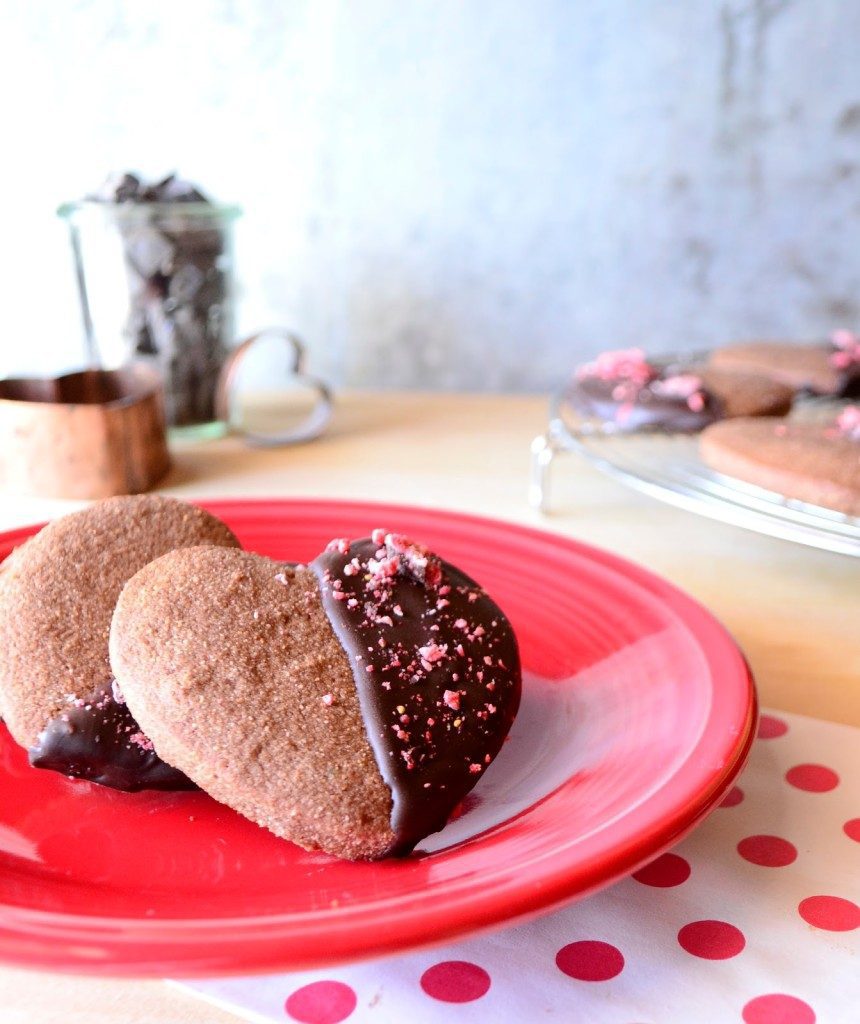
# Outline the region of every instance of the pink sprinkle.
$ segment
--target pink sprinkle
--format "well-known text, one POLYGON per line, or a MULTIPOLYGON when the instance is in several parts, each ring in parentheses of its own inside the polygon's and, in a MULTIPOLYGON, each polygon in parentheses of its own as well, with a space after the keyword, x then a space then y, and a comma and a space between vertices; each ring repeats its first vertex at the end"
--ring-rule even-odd
POLYGON ((443 597, 448 595, 451 591, 451 587, 448 585, 444 585, 439 588, 438 593, 443 597))
POLYGON ((614 350, 602 353, 593 361, 580 367, 577 372, 577 378, 595 377, 601 380, 611 381, 628 380, 640 385, 648 384, 657 374, 656 369, 647 362, 643 349, 631 348, 622 350, 614 350))
POLYGON ((704 383, 701 377, 694 374, 674 374, 661 379, 654 380, 651 385, 651 390, 655 393, 662 396, 682 398, 687 399, 703 389, 704 383))
POLYGON ((484 656, 483 660, 484 664, 489 665, 487 666, 492 666, 493 662, 491 657, 487 655, 488 656, 484 656))
POLYGON ((152 742, 148 739, 143 732, 138 731, 129 737, 130 742, 134 743, 143 750, 148 751, 152 751, 154 748, 152 742))
POLYGON ((354 566, 350 563, 344 565, 343 572, 345 576, 352 576, 356 574, 356 570, 354 566))
POLYGON ((468 625, 467 621, 463 618, 458 618, 454 623, 454 628, 464 630, 468 630, 468 625))
POLYGON ((443 700, 446 705, 453 710, 460 710, 460 692, 455 690, 445 690, 443 694, 443 700))
POLYGON ((473 637, 479 637, 485 635, 485 630, 482 625, 478 625, 473 632, 473 637))
POLYGON ((348 594, 342 590, 334 589, 331 592, 331 596, 336 600, 348 600, 348 594))
POLYGON ((469 766, 470 773, 475 774, 482 772, 482 766, 478 763, 471 763, 469 766))
POLYGON ((705 400, 704 395, 700 392, 695 392, 687 398, 686 403, 691 410, 695 412, 701 412, 705 406, 705 400))
POLYGON ((334 698, 331 693, 327 693, 322 696, 322 701, 324 705, 329 707, 334 704, 334 698))
POLYGON ((489 714, 495 714, 497 710, 496 706, 488 702, 485 706, 489 714))
POLYGON ((402 534, 389 533, 385 535, 385 549, 391 558, 396 558, 400 567, 420 582, 431 587, 436 586, 441 581, 441 566, 438 559, 431 553, 427 547, 414 541, 402 534))
POLYGON ((435 725, 435 719, 431 717, 430 716, 427 720, 427 725, 431 727, 435 725))
POLYGON ((354 598, 349 598, 347 601, 347 608, 353 609, 358 606, 358 600, 354 598))
POLYGON ((348 553, 349 547, 349 541, 345 538, 335 538, 327 545, 325 550, 328 552, 337 552, 344 555, 348 553))
POLYGON ((634 405, 630 401, 619 406, 616 412, 615 418, 616 422, 622 425, 628 421, 632 415, 634 410, 634 405))
POLYGON ((434 642, 425 646, 418 648, 418 654, 432 664, 441 660, 447 655, 447 644, 439 645, 434 642))
POLYGON ((839 431, 854 440, 860 440, 860 406, 852 405, 844 408, 837 419, 836 423, 839 431))
POLYGON ((375 671, 374 667, 372 664, 368 664, 365 668, 366 673, 371 674, 375 671))
POLYGON ((860 363, 860 336, 850 331, 842 329, 832 333, 831 340, 837 351, 830 356, 830 364, 838 369, 847 369, 856 363, 860 363))
POLYGON ((393 606, 392 610, 395 615, 402 618, 404 614, 400 605, 398 604, 393 606))
POLYGON ((456 652, 459 656, 464 657, 465 655, 465 650, 462 644, 458 644, 456 648, 455 647, 456 652))
POLYGON ((371 536, 372 543, 377 546, 383 545, 385 540, 386 532, 383 528, 377 528, 372 531, 371 536))
POLYGON ((468 595, 468 599, 469 603, 475 603, 478 599, 479 595, 476 591, 471 591, 468 595))
POLYGON ((440 610, 443 609, 451 603, 448 600, 444 598, 440 598, 436 604, 436 608, 440 610))

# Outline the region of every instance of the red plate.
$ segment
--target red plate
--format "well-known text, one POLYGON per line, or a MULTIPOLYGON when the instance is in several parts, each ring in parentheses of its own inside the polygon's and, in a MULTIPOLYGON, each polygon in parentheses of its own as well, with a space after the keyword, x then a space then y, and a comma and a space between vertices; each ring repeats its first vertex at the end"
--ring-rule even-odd
MULTIPOLYGON (((19 964, 99 973, 185 976, 310 967, 409 950, 516 921, 576 899, 629 873, 686 833, 718 802, 747 757, 757 714, 749 668, 725 630, 695 602, 652 574, 602 551, 540 531, 454 513, 363 503, 273 500, 206 503, 229 523, 247 548, 278 558, 308 560, 334 535, 364 536, 377 525, 411 534, 478 579, 506 610, 519 636, 526 673, 522 709, 504 751, 468 799, 461 815, 408 860, 354 864, 303 851, 259 828, 201 794, 122 794, 31 767, 4 730, 0 739, 0 957, 19 964)), ((36 527, 0 535, 0 558, 34 531, 36 527)))

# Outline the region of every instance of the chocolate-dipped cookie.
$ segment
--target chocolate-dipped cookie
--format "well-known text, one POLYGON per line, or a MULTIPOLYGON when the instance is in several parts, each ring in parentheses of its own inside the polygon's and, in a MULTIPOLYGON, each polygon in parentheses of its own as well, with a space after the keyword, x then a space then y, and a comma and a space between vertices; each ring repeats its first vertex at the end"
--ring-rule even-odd
POLYGON ((752 341, 734 344, 716 349, 710 356, 710 365, 717 368, 758 373, 800 391, 827 396, 851 398, 860 397, 860 336, 849 331, 841 330, 833 333, 829 342, 807 344, 773 341, 752 341))
POLYGON ((634 431, 651 428, 684 433, 695 432, 718 420, 740 416, 778 415, 787 412, 792 402, 793 390, 786 385, 755 374, 732 372, 718 368, 669 368, 649 362, 640 348, 602 353, 593 361, 580 367, 565 393, 567 403, 581 415, 599 420, 604 425, 616 431, 634 431))
POLYGON ((172 552, 142 569, 123 589, 111 627, 111 664, 131 709, 163 758, 180 768, 206 792, 274 833, 306 847, 357 860, 407 853, 425 836, 441 828, 499 751, 519 705, 521 678, 516 638, 502 611, 475 582, 416 543, 380 530, 362 541, 337 540, 309 566, 292 566, 244 552, 198 548, 172 552))
POLYGON ((113 681, 108 659, 108 634, 115 603, 123 586, 142 566, 175 547, 205 544, 238 547, 238 541, 223 523, 203 510, 171 498, 146 495, 112 498, 53 522, 15 551, 0 569, 0 705, 13 738, 29 750, 31 763, 123 790, 188 788, 191 784, 179 771, 161 761, 131 715, 113 681))
POLYGON ((860 515, 860 407, 848 406, 839 416, 835 423, 797 422, 778 419, 741 419, 715 424, 704 431, 700 439, 700 449, 703 460, 717 471, 793 498, 856 516, 860 515))

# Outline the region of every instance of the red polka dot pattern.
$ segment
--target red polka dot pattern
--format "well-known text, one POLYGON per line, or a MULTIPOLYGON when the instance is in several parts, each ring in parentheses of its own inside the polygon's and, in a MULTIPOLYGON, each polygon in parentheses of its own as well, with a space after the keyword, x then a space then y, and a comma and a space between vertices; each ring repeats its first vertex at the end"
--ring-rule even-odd
MULTIPOLYGON (((860 899, 848 885, 860 850, 860 804, 851 803, 851 766, 859 735, 825 722, 779 713, 761 717, 760 736, 744 774, 720 798, 721 811, 704 823, 693 839, 647 861, 625 882, 538 923, 518 925, 512 944, 472 937, 467 945, 399 957, 389 970, 385 961, 281 978, 274 1008, 269 989, 254 995, 248 978, 248 1010, 264 1009, 286 1024, 370 1024, 378 1014, 408 1023, 429 1016, 451 1021, 464 1016, 515 1024, 543 1009, 547 1016, 629 1024, 661 1020, 665 993, 678 975, 678 957, 697 982, 673 993, 678 1020, 696 1021, 704 1005, 723 1006, 727 1024, 820 1024, 854 1017, 853 991, 841 980, 856 973, 851 943, 860 935, 860 899)), ((471 793, 458 811, 482 813, 471 793)))
POLYGON ((848 821, 844 824, 843 829, 847 836, 856 842, 860 842, 860 818, 856 818, 848 821))
POLYGON ((788 725, 782 720, 774 716, 767 714, 762 714, 760 717, 757 735, 758 739, 771 739, 780 737, 784 735, 788 732, 788 725))
POLYGON ((350 986, 338 981, 323 980, 303 986, 291 994, 286 1001, 285 1010, 289 1017, 300 1024, 336 1024, 347 1019, 355 1010, 357 1003, 356 994, 350 986))
POLYGON ((745 1024, 815 1024, 816 1016, 811 1007, 801 999, 789 995, 774 993, 759 996, 749 1001, 743 1008, 742 1017, 745 1024))
POLYGON ((776 836, 762 834, 750 836, 743 839, 737 844, 737 849, 740 855, 749 862, 760 866, 771 867, 782 867, 793 863, 797 857, 797 849, 793 844, 786 840, 776 836))
POLYGON ((687 880, 691 873, 690 864, 682 857, 673 853, 666 853, 634 873, 632 877, 642 884, 649 886, 663 888, 678 886, 687 880))
POLYGON ((738 928, 726 922, 708 919, 693 922, 684 926, 678 933, 678 942, 684 950, 692 955, 705 959, 714 960, 729 959, 740 954, 746 944, 745 936, 738 928))
POLYGON ((797 789, 816 793, 827 792, 834 789, 839 783, 839 777, 836 772, 824 766, 816 764, 799 764, 788 770, 785 777, 788 782, 797 789))
POLYGON ((817 895, 804 899, 798 906, 799 915, 809 924, 820 929, 830 931, 850 931, 860 927, 860 907, 852 901, 841 897, 826 895, 817 895))
POLYGON ((440 1001, 450 1003, 464 1003, 474 1001, 486 995, 491 985, 490 975, 481 967, 473 963, 465 961, 443 961, 425 971, 420 980, 421 987, 428 996, 440 1001))
POLYGON ((579 981, 596 982, 606 981, 617 976, 624 968, 625 960, 620 950, 611 944, 600 941, 586 940, 571 943, 563 947, 556 956, 556 966, 566 975, 579 981))
POLYGON ((723 799, 719 806, 727 808, 736 806, 744 800, 744 792, 739 786, 733 786, 723 799))

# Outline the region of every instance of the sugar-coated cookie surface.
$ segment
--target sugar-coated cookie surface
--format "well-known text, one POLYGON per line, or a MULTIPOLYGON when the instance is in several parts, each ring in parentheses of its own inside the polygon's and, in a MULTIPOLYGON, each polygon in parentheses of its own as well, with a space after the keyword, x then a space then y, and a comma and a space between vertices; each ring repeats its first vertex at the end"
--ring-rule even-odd
POLYGON ((326 619, 314 573, 250 553, 214 548, 196 548, 172 552, 145 567, 126 585, 115 610, 110 642, 111 663, 128 705, 163 758, 180 768, 206 792, 262 826, 309 849, 324 848, 345 857, 374 857, 385 853, 392 843, 390 794, 380 776, 364 730, 349 661, 326 619))
POLYGON ((710 355, 710 365, 719 369, 753 372, 767 376, 796 390, 807 390, 817 394, 851 398, 860 396, 860 337, 848 331, 835 331, 829 343, 794 343, 768 340, 740 342, 718 348, 710 355))
POLYGON ((334 542, 310 567, 292 566, 245 552, 198 547, 170 553, 142 569, 124 588, 114 615, 110 643, 111 663, 129 707, 163 758, 181 769, 206 792, 269 830, 300 845, 356 860, 406 853, 423 837, 439 829, 499 752, 519 704, 521 681, 517 645, 504 614, 472 580, 407 539, 378 530, 371 539, 334 542))
POLYGON ((203 510, 171 498, 146 495, 108 499, 51 523, 13 553, 0 570, 0 701, 5 721, 17 742, 30 749, 32 763, 121 788, 175 788, 189 785, 179 772, 161 763, 121 703, 115 701, 108 657, 108 636, 113 608, 123 586, 144 564, 176 547, 203 544, 239 545, 228 527, 203 510))
POLYGON ((740 419, 716 424, 705 430, 700 439, 700 449, 703 460, 717 471, 794 498, 856 516, 860 515, 860 408, 853 406, 844 410, 835 423, 825 425, 776 419, 740 419))

